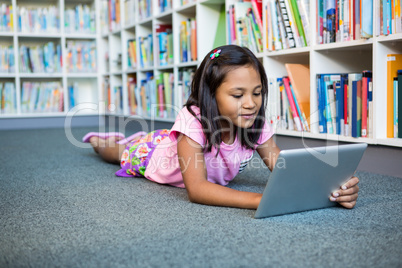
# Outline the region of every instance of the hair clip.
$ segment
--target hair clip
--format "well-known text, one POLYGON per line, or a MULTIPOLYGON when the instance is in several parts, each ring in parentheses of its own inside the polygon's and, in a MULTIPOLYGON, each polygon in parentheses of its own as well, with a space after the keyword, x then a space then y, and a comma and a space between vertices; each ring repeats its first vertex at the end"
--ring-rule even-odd
POLYGON ((213 59, 218 57, 220 54, 219 54, 221 51, 221 49, 217 50, 216 48, 210 56, 211 60, 213 60, 213 59))

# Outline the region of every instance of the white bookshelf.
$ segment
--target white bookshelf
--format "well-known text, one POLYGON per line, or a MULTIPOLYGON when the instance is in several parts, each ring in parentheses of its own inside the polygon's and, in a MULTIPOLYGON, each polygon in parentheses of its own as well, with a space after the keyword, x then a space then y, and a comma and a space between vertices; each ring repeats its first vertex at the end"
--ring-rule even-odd
MULTIPOLYGON (((97 0, 46 0, 42 1, 20 0, 5 0, 5 4, 12 4, 13 10, 13 30, 6 32, 0 32, 0 43, 8 43, 13 46, 14 52, 15 72, 11 73, 0 73, 0 82, 5 81, 9 81, 14 82, 16 91, 17 108, 15 113, 9 114, 0 113, 0 119, 15 118, 33 118, 58 117, 62 118, 68 115, 71 110, 70 108, 68 86, 73 83, 78 84, 75 101, 78 107, 77 112, 74 112, 74 116, 86 115, 95 115, 104 114, 104 110, 101 109, 102 105, 98 105, 102 101, 100 92, 101 82, 101 73, 97 71, 93 72, 69 72, 66 65, 67 61, 67 48, 66 46, 69 41, 89 41, 98 43, 99 29, 99 19, 97 15, 95 18, 95 32, 71 32, 65 29, 65 10, 74 8, 78 5, 88 5, 95 15, 98 13, 97 0), (28 113, 22 111, 21 106, 22 82, 59 82, 63 91, 63 110, 58 112, 40 112, 28 113), (26 45, 30 46, 43 44, 50 41, 61 45, 62 63, 62 67, 60 72, 27 73, 20 71, 20 45, 26 45), (58 31, 20 31, 18 21, 18 12, 23 8, 27 9, 32 8, 47 8, 51 6, 55 6, 58 13, 59 27, 58 31), (87 104, 96 104, 100 109, 94 110, 92 105, 87 104), (84 108, 88 106, 92 109, 84 108)), ((97 55, 94 56, 98 59, 97 55)))
MULTIPOLYGON (((139 19, 139 12, 138 5, 141 0, 134 0, 134 10, 125 10, 125 0, 120 0, 120 24, 115 26, 112 31, 101 28, 102 0, 77 1, 58 0, 50 1, 33 1, 43 6, 53 2, 60 8, 60 20, 64 22, 64 11, 66 7, 79 3, 88 3, 96 9, 96 34, 75 34, 64 32, 63 23, 59 33, 45 34, 35 34, 35 39, 57 39, 63 46, 63 55, 65 55, 66 43, 69 39, 82 40, 96 40, 98 57, 97 58, 98 68, 96 74, 88 73, 70 74, 66 72, 65 65, 61 74, 51 74, 57 79, 61 80, 65 89, 70 81, 80 81, 83 86, 83 99, 79 102, 104 103, 104 95, 103 82, 106 77, 109 81, 111 88, 115 86, 123 86, 123 110, 118 113, 110 113, 103 110, 88 112, 108 115, 144 119, 143 116, 131 115, 129 109, 127 83, 130 76, 135 76, 138 83, 148 70, 156 75, 162 72, 170 72, 174 74, 174 87, 177 91, 179 71, 185 68, 196 68, 206 54, 212 49, 218 21, 220 8, 225 4, 225 11, 236 0, 193 0, 183 6, 180 0, 172 0, 172 8, 161 13, 158 8, 159 0, 153 0, 151 17, 139 19), (173 64, 166 66, 158 66, 158 52, 154 44, 154 59, 153 66, 128 68, 127 51, 127 40, 151 34, 155 45, 156 39, 155 26, 161 23, 168 23, 173 25, 173 42, 174 60, 173 64), (189 62, 180 62, 179 55, 179 32, 180 22, 188 18, 195 18, 197 26, 197 61, 189 62), (121 54, 121 66, 115 64, 121 54)), ((386 139, 386 108, 387 103, 386 80, 386 55, 392 53, 402 53, 402 34, 395 34, 387 36, 376 36, 372 38, 339 43, 323 44, 317 44, 315 35, 316 31, 316 0, 310 0, 310 46, 270 52, 266 50, 266 38, 263 32, 264 52, 256 54, 263 64, 269 77, 281 77, 287 75, 285 63, 296 63, 309 64, 310 68, 311 94, 311 108, 310 112, 311 132, 301 132, 277 129, 277 134, 289 136, 349 142, 362 142, 390 146, 402 147, 402 139, 386 139), (318 119, 316 97, 316 75, 320 73, 359 72, 365 70, 373 70, 374 132, 372 138, 355 138, 323 134, 318 134, 318 119)), ((0 74, 0 79, 14 80, 19 90, 21 80, 50 78, 50 74, 22 74, 18 72, 18 61, 16 57, 16 74, 0 74)), ((14 26, 14 31, 10 33, 0 33, 0 43, 13 42, 16 56, 19 45, 19 41, 25 38, 32 38, 31 34, 21 33, 14 26)), ((167 122, 174 122, 174 118, 145 118, 167 122)), ((12 117, 29 116, 43 116, 38 114, 32 115, 23 115, 19 109, 12 117)), ((264 30, 267 19, 263 9, 263 18, 264 30)), ((17 7, 17 0, 8 0, 12 5, 17 7)), ((32 1, 19 1, 18 5, 26 4, 32 1)), ((374 18, 373 27, 375 33, 377 22, 374 18)), ((67 111, 54 115, 65 116, 67 111)), ((16 25, 17 16, 14 16, 14 25, 16 25)), ((65 97, 65 108, 69 105, 65 97)), ((137 41, 137 60, 139 58, 137 41)), ((264 7, 268 0, 263 0, 264 7)), ((373 1, 376 6, 378 1, 373 1)), ((219 34, 228 35, 224 32, 219 34)), ((373 12, 378 8, 374 7, 373 12)))

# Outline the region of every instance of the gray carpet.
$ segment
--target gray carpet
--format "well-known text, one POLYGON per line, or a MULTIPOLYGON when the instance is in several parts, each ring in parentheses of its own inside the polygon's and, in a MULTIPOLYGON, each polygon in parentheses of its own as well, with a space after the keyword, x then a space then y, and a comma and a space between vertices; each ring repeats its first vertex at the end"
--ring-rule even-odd
MULTIPOLYGON (((89 149, 78 148, 68 141, 63 129, 0 132, 0 267, 325 267, 402 267, 402 179, 358 171, 361 190, 357 206, 352 210, 336 207, 258 220, 253 219, 254 211, 250 210, 205 206, 188 202, 185 190, 156 184, 143 179, 118 178, 113 175, 119 166, 104 163, 89 149)), ((267 179, 267 168, 248 168, 231 183, 230 187, 243 190, 262 192, 267 179)), ((78 140, 91 129, 73 129, 73 134, 78 140)))

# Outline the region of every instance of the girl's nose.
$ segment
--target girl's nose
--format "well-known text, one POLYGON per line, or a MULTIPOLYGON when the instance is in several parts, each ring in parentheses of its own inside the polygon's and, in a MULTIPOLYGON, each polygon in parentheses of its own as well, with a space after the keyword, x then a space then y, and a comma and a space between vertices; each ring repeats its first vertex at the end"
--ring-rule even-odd
POLYGON ((255 108, 256 104, 254 100, 252 95, 250 96, 245 96, 244 100, 243 107, 247 109, 251 109, 255 108))

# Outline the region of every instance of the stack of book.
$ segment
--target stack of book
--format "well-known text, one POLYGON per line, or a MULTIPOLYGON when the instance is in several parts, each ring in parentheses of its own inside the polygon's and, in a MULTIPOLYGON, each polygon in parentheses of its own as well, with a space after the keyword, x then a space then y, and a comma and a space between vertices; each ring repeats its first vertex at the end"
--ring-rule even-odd
POLYGON ((13 31, 13 9, 12 4, 8 4, 4 3, 0 5, 0 32, 8 32, 13 31))
POLYGON ((67 54, 66 63, 67 71, 71 73, 84 72, 96 72, 97 68, 96 53, 96 41, 67 41, 67 54))
POLYGON ((138 0, 139 15, 139 19, 142 20, 143 20, 152 16, 153 11, 152 2, 154 1, 150 0, 138 0))
POLYGON ((60 82, 25 82, 22 84, 21 97, 21 113, 34 113, 57 112, 63 112, 63 89, 60 82))
POLYGON ((137 56, 136 45, 136 41, 135 39, 131 39, 127 41, 127 52, 128 68, 131 69, 135 69, 137 66, 137 56))
POLYGON ((68 33, 96 33, 95 22, 96 24, 95 15, 95 11, 88 6, 89 5, 85 5, 79 4, 74 8, 70 8, 65 10, 65 32, 68 33))
POLYGON ((373 0, 369 0, 365 1, 361 0, 343 0, 339 1, 333 0, 329 0, 325 1, 318 1, 317 12, 317 43, 320 44, 356 40, 364 38, 371 38, 373 35, 373 0))
POLYGON ((402 138, 402 115, 402 95, 402 54, 388 54, 387 57, 387 138, 402 138))
POLYGON ((401 2, 397 0, 393 1, 387 0, 379 0, 377 4, 376 17, 376 32, 377 36, 382 35, 386 35, 398 33, 402 33, 402 7, 401 2))
POLYGON ((324 133, 341 135, 355 137, 373 137, 373 96, 372 75, 372 71, 364 71, 361 73, 322 74, 317 74, 317 93, 318 103, 319 129, 320 133, 324 133))
POLYGON ((53 42, 49 42, 41 46, 29 46, 21 45, 20 50, 20 71, 27 73, 44 73, 42 72, 51 73, 58 73, 62 71, 61 64, 62 61, 61 48, 60 44, 55 45, 53 42))
POLYGON ((16 113, 17 110, 16 105, 16 95, 15 84, 11 82, 3 82, 5 83, 0 82, 0 113, 5 114, 9 114, 16 113))
POLYGON ((309 120, 310 114, 310 76, 309 66, 300 64, 285 64, 289 76, 287 76, 275 79, 269 77, 268 110, 267 118, 273 126, 282 129, 301 131, 310 131, 310 124, 309 120))
POLYGON ((251 2, 237 2, 229 6, 229 10, 227 12, 227 28, 229 43, 232 44, 238 44, 236 45, 247 47, 254 52, 258 53, 263 51, 262 32, 263 28, 262 19, 262 1, 258 0, 251 0, 251 2))
POLYGON ((14 50, 13 46, 4 46, 0 45, 0 73, 11 73, 15 72, 15 67, 14 50))
POLYGON ((187 20, 181 21, 180 26, 180 37, 179 41, 180 47, 180 62, 185 62, 196 61, 197 59, 197 51, 196 22, 195 18, 188 18, 187 20))
POLYGON ((18 22, 19 30, 24 33, 58 33, 60 30, 59 11, 58 7, 54 6, 45 7, 41 8, 27 8, 23 6, 18 8, 18 22))
POLYGON ((148 34, 150 35, 143 37, 139 37, 140 60, 140 64, 141 68, 153 67, 153 41, 152 34, 148 34))
MULTIPOLYGON (((310 33, 309 29, 310 25, 309 16, 309 0, 269 0, 265 9, 267 20, 266 26, 267 36, 267 49, 270 51, 292 48, 306 47, 310 45, 310 33)), ((322 1, 317 1, 321 3, 322 1)))
POLYGON ((155 26, 155 27, 157 42, 159 50, 159 65, 161 66, 165 66, 171 64, 173 64, 173 42, 172 25, 165 25, 159 24, 155 26))

